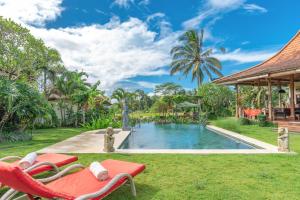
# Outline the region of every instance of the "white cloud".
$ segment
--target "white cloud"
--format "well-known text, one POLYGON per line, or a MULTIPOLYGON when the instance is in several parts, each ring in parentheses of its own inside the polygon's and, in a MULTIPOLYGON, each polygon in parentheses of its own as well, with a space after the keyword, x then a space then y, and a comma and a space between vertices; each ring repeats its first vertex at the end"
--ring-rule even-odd
POLYGON ((158 83, 149 82, 143 81, 137 81, 136 83, 140 86, 144 88, 154 89, 157 84, 158 86, 158 83))
POLYGON ((158 12, 153 14, 152 14, 147 17, 146 19, 147 23, 153 22, 160 31, 160 38, 161 38, 168 36, 171 32, 172 34, 172 26, 170 22, 166 20, 166 15, 164 13, 158 12))
POLYGON ((5 17, 10 17, 30 30, 32 34, 44 40, 47 45, 57 49, 60 53, 66 67, 71 70, 85 70, 89 75, 89 82, 95 82, 100 79, 102 89, 112 89, 114 86, 123 81, 139 75, 150 76, 168 74, 164 67, 169 64, 170 60, 169 50, 175 44, 180 33, 176 32, 171 32, 168 36, 157 38, 158 33, 149 29, 148 23, 132 17, 128 21, 122 22, 114 15, 109 22, 105 24, 83 25, 84 26, 49 29, 42 27, 37 27, 32 25, 44 25, 47 21, 56 19, 62 12, 61 4, 61 0, 38 0, 26 1, 26 5, 19 0, 19 5, 12 1, 0 0, 0 13, 5 17))
POLYGON ((115 1, 111 4, 114 5, 115 5, 121 8, 129 8, 131 3, 132 5, 134 2, 134 0, 113 0, 115 1))
POLYGON ((229 9, 233 9, 237 8, 242 5, 245 1, 246 0, 208 0, 207 3, 207 5, 211 7, 213 9, 220 10, 229 9))
POLYGON ((219 60, 224 61, 231 61, 236 62, 240 64, 243 63, 247 63, 263 61, 269 58, 274 55, 276 51, 275 50, 271 50, 267 51, 266 50, 254 51, 243 51, 240 49, 236 49, 236 50, 222 54, 215 54, 214 56, 218 58, 219 60))
POLYGON ((50 46, 58 49, 66 66, 72 70, 83 70, 90 74, 89 81, 101 80, 103 88, 113 88, 115 84, 123 80, 140 75, 160 75, 168 73, 162 68, 170 63, 169 49, 177 41, 178 33, 172 33, 167 37, 156 40, 156 33, 149 30, 147 23, 135 18, 131 18, 127 21, 121 23, 119 19, 115 17, 105 25, 96 25, 68 28, 52 29, 36 28, 32 27, 30 28, 33 34, 41 38, 50 46))
POLYGON ((149 5, 150 4, 150 0, 141 0, 139 3, 139 5, 149 5))
POLYGON ((250 41, 244 41, 240 44, 243 45, 251 44, 250 43, 250 41))
POLYGON ((220 19, 222 15, 229 12, 237 9, 242 8, 248 11, 249 12, 258 12, 263 13, 268 11, 264 8, 255 4, 245 4, 246 0, 205 0, 204 6, 199 9, 198 14, 194 17, 183 22, 182 25, 185 29, 198 28, 203 25, 204 21, 207 20, 211 20, 215 21, 215 18, 220 19))
POLYGON ((29 25, 42 26, 48 21, 54 20, 60 15, 63 10, 61 6, 62 0, 18 0, 0 0, 0 15, 5 17, 10 18, 19 23, 24 23, 29 25))
POLYGON ((246 4, 242 7, 249 12, 256 12, 265 13, 269 11, 265 8, 255 4, 246 4))

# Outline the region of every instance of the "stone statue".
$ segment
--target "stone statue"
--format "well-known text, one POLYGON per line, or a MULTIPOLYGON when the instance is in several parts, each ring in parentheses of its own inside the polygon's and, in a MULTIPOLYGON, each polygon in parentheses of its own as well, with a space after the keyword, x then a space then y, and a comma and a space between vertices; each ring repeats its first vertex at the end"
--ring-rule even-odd
POLYGON ((103 151, 106 152, 114 152, 115 150, 113 146, 114 145, 114 141, 115 139, 113 135, 114 133, 114 131, 112 127, 108 127, 104 136, 104 147, 103 151))
POLYGON ((279 127, 278 130, 278 151, 285 152, 289 152, 289 139, 288 128, 279 127))
POLYGON ((129 113, 127 104, 127 100, 126 97, 123 101, 123 105, 122 120, 122 129, 123 131, 127 131, 130 130, 129 123, 129 113))

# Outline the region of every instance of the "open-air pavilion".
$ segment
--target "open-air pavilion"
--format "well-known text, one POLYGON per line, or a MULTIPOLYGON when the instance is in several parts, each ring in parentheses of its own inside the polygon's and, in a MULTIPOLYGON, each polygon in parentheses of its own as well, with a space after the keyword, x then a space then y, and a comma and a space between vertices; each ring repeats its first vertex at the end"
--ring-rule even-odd
POLYGON ((267 86, 268 90, 267 94, 268 96, 268 104, 267 108, 264 108, 269 120, 272 121, 276 120, 280 126, 286 126, 294 130, 300 131, 300 30, 282 49, 273 56, 265 61, 259 64, 247 69, 231 75, 220 78, 213 82, 217 84, 228 85, 234 85, 236 88, 236 96, 237 100, 236 109, 236 117, 243 116, 244 112, 239 103, 239 85, 267 86), (272 87, 289 87, 289 102, 283 107, 276 107, 272 105, 272 87), (281 112, 285 117, 278 120, 276 114, 281 112))

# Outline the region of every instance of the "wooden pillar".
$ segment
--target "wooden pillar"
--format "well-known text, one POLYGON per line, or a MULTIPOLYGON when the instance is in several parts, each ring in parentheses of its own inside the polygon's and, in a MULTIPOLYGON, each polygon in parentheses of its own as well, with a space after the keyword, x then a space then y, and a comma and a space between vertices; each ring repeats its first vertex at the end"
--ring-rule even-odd
POLYGON ((266 80, 268 81, 268 107, 269 115, 268 117, 271 122, 273 119, 272 103, 272 86, 271 79, 266 80))
POLYGON ((236 118, 239 118, 240 117, 239 108, 240 110, 239 105, 239 85, 237 84, 235 85, 236 93, 236 115, 235 113, 236 118))
POLYGON ((290 80, 290 99, 291 115, 291 119, 294 120, 295 120, 295 102, 294 98, 295 100, 294 83, 294 75, 291 75, 290 80))
POLYGON ((282 105, 281 101, 282 103, 281 99, 281 95, 280 91, 282 88, 281 89, 281 84, 279 80, 278 82, 278 89, 279 89, 278 93, 279 91, 278 96, 278 107, 281 108, 282 106, 280 105, 282 105))

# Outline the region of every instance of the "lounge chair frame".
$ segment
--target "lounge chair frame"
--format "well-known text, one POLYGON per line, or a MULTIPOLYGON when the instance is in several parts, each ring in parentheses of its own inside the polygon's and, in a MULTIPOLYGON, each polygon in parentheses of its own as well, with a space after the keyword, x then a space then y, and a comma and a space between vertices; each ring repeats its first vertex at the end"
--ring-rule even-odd
MULTIPOLYGON (((136 196, 136 189, 133 178, 130 174, 125 173, 121 173, 117 175, 109 182, 102 188, 100 190, 93 193, 85 194, 78 197, 74 200, 87 200, 89 199, 98 197, 104 194, 108 191, 120 180, 126 177, 126 181, 128 181, 130 185, 132 194, 134 196, 136 196)), ((57 174, 46 178, 38 179, 35 180, 42 182, 40 183, 47 183, 55 180, 65 175, 74 169, 85 168, 83 165, 79 164, 74 164, 60 171, 58 169, 57 174)), ((0 199, 1 200, 10 200, 19 192, 13 189, 9 189, 0 199)), ((29 168, 27 172, 43 164, 41 163, 39 163, 40 165, 35 165, 29 168)), ((44 162, 44 164, 52 164, 44 162)), ((58 198, 53 198, 56 199, 60 199, 58 198)), ((126 182, 122 183, 125 184, 126 182)))

